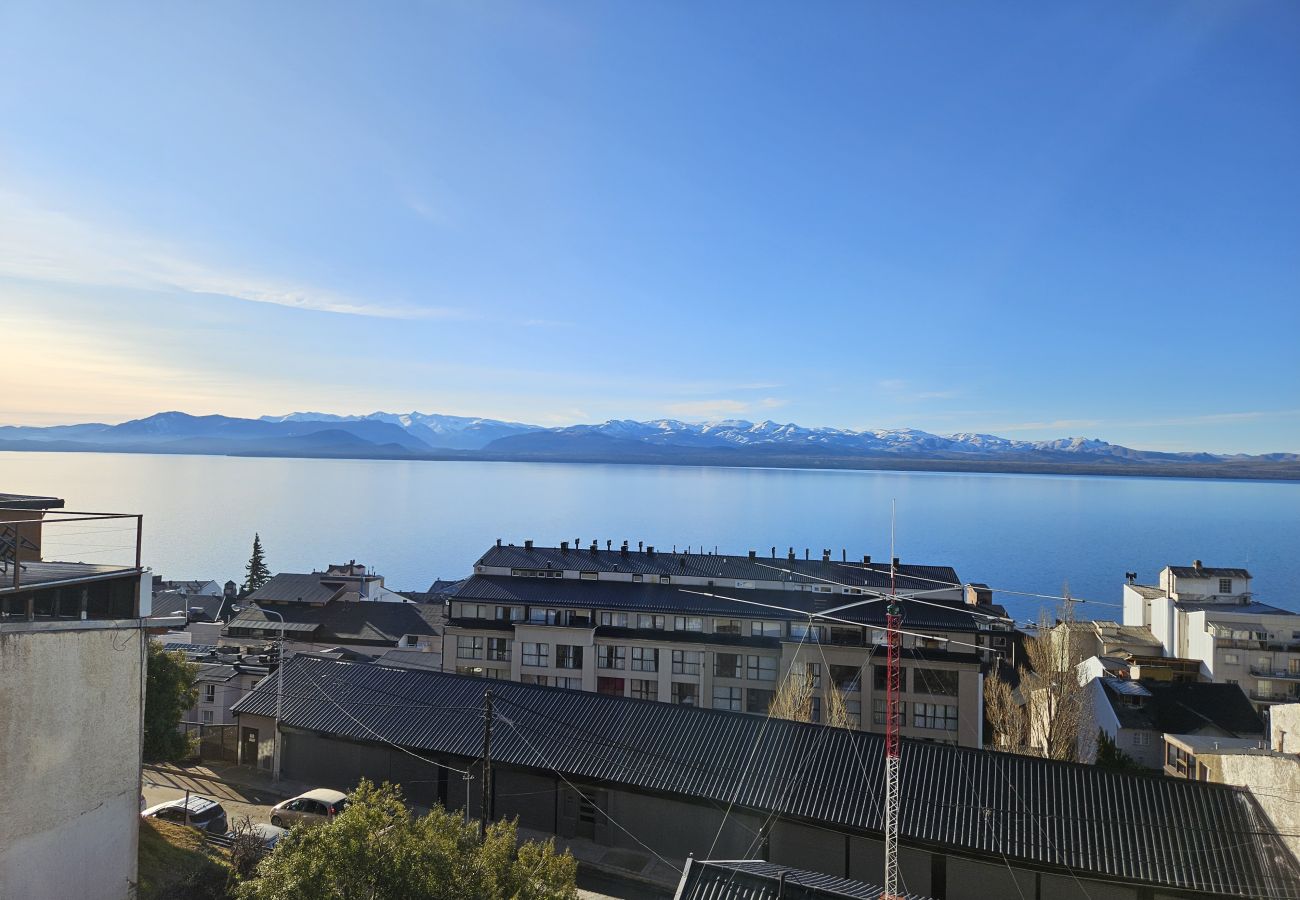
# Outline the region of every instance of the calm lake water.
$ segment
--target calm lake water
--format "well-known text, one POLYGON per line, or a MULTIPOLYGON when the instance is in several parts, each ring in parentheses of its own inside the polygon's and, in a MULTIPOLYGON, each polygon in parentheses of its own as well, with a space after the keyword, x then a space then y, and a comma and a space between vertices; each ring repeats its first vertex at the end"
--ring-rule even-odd
MULTIPOLYGON (((952 565, 963 579, 1021 591, 1058 594, 1067 580, 1084 616, 1120 618, 1121 583, 1127 570, 1150 584, 1165 563, 1248 566, 1258 598, 1299 612, 1300 483, 1020 475, 826 471, 564 464, 315 460, 77 453, 0 453, 0 490, 63 496, 69 509, 144 513, 146 564, 168 578, 242 579, 254 531, 260 532, 272 571, 306 571, 354 558, 378 569, 395 589, 424 589, 436 577, 461 577, 494 539, 555 544, 562 540, 642 540, 662 550, 717 546, 723 552, 820 549, 884 559, 889 555, 891 498, 897 501, 897 553, 904 561, 952 565)), ((86 561, 121 557, 114 531, 68 537, 86 561)), ((1033 618, 1038 601, 998 596, 1018 618, 1033 618)))

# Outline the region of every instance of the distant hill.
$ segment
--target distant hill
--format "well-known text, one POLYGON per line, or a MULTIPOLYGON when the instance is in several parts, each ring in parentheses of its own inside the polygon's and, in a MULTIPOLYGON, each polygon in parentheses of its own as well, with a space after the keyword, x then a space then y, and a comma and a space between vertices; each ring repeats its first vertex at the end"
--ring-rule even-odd
POLYGON ((346 458, 457 459, 791 467, 1160 475, 1231 478, 1300 479, 1300 454, 1229 455, 1143 451, 1088 437, 1028 442, 975 433, 939 435, 913 429, 853 430, 738 420, 692 423, 669 419, 648 421, 622 420, 555 428, 489 419, 418 413, 344 416, 306 412, 249 419, 221 416, 198 416, 172 411, 114 425, 99 423, 46 427, 0 426, 0 450, 174 453, 346 458))

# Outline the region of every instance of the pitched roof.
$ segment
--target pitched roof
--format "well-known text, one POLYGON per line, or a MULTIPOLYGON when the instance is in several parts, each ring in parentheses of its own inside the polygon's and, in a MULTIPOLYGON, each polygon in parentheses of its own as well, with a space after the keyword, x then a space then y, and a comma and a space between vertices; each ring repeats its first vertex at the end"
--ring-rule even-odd
POLYGON ((287 602, 299 602, 307 604, 319 604, 328 602, 338 590, 339 585, 329 586, 320 583, 324 573, 280 573, 275 575, 260 588, 249 595, 246 599, 254 601, 287 602))
POLYGON ((1258 615, 1283 615, 1292 616, 1297 614, 1293 611, 1280 608, 1263 603, 1253 601, 1247 604, 1230 602, 1200 602, 1193 600, 1179 600, 1174 605, 1178 610, 1194 612, 1202 611, 1206 612, 1253 616, 1258 615))
POLYGON ((1164 733, 1191 734, 1212 726, 1236 735, 1264 734, 1264 724, 1254 707, 1238 685, 1222 683, 1175 683, 1151 681, 1136 682, 1106 677, 1102 681, 1105 695, 1122 727, 1127 729, 1148 730, 1164 733), (1147 696, 1140 707, 1124 702, 1122 696, 1147 696))
MULTIPOLYGON (((677 705, 372 664, 343 663, 298 656, 285 663, 284 725, 364 742, 379 740, 450 757, 475 759, 482 749, 482 693, 490 686, 501 718, 493 733, 493 756, 503 764, 565 773, 569 777, 667 793, 691 802, 715 802, 877 837, 882 833, 883 740, 880 735, 677 705)), ((1297 894, 1300 868, 1249 791, 1227 785, 1111 772, 1082 765, 904 739, 900 833, 903 844, 971 854, 1003 865, 1002 855, 1043 869, 1178 888, 1218 896, 1279 897, 1297 894)), ((235 712, 274 716, 276 692, 263 684, 236 703, 235 712)))
POLYGON ((151 615, 157 617, 183 614, 188 616, 191 610, 201 610, 202 617, 214 622, 229 612, 229 602, 227 597, 198 594, 185 594, 175 591, 163 591, 153 595, 151 615))
MULTIPOLYGON (((485 603, 618 610, 671 614, 728 616, 769 619, 805 619, 810 612, 819 612, 857 601, 872 601, 870 596, 817 593, 797 590, 768 590, 571 579, 476 575, 465 580, 449 598, 453 601, 476 601, 485 603), (766 604, 791 610, 785 612, 752 604, 766 604)), ((987 607, 977 609, 960 601, 929 599, 924 603, 901 598, 905 627, 952 631, 975 631, 988 614, 987 607)), ((834 616, 874 627, 885 626, 885 602, 871 602, 838 613, 834 616)))
MULTIPOLYGON (((883 891, 882 886, 787 867, 760 860, 708 861, 689 859, 673 900, 879 900, 883 891)), ((903 900, 929 900, 921 895, 909 892, 894 895, 903 900)))
POLYGON ((275 631, 281 626, 277 615, 283 615, 286 632, 311 635, 315 643, 342 643, 392 645, 405 635, 436 635, 439 616, 437 609, 424 604, 371 601, 345 603, 335 602, 320 606, 298 605, 276 606, 269 616, 259 605, 246 608, 228 623, 226 630, 244 628, 275 631))
MULTIPOLYGON (((888 560, 875 562, 789 559, 785 556, 770 557, 741 554, 701 554, 610 550, 570 549, 503 545, 490 547, 478 561, 477 565, 509 568, 570 570, 674 575, 741 580, 780 580, 808 583, 840 582, 845 584, 887 589, 890 585, 890 564, 888 560), (783 574, 782 569, 791 571, 795 574, 783 574)), ((933 582, 938 581, 960 587, 960 581, 953 567, 899 563, 897 585, 901 589, 915 590, 942 587, 933 582)))
POLYGON ((1181 578, 1239 578, 1248 579, 1252 577, 1246 569, 1229 567, 1211 567, 1175 566, 1167 566, 1174 576, 1181 578))

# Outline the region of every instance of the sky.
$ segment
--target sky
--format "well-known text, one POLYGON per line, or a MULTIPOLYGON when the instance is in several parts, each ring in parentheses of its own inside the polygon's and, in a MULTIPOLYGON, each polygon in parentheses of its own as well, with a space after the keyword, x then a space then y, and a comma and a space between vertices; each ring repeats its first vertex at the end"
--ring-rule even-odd
POLYGON ((619 418, 764 419, 860 429, 902 427, 1036 439, 1083 435, 1154 450, 1300 452, 1300 5, 1293 2, 900 3, 790 2, 88 3, 8 0, 0 8, 0 414, 1 424, 115 422, 168 410, 248 416, 306 410, 345 413, 418 410, 559 425, 619 418))

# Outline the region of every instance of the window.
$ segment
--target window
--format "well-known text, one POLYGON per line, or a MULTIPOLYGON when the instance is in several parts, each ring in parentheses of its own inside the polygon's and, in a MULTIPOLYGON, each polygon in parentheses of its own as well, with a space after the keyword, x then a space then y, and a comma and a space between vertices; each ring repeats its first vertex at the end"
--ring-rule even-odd
POLYGON ((580 580, 598 580, 598 572, 594 571, 582 571, 580 574, 580 580))
POLYGON ((532 684, 542 686, 549 686, 551 683, 551 676, 539 675, 524 674, 519 677, 522 684, 532 684))
POLYGON ((806 663, 806 676, 811 685, 815 690, 821 687, 821 663, 806 663))
POLYGON ((922 668, 913 669, 913 693, 921 693, 954 697, 958 695, 958 672, 950 670, 941 670, 922 668))
POLYGON ((521 621, 524 617, 524 611, 523 607, 517 606, 496 606, 494 609, 494 618, 498 621, 512 622, 521 621))
POLYGON ((632 581, 635 583, 639 583, 643 581, 643 574, 632 574, 632 581))
POLYGON ((597 667, 603 669, 614 669, 621 670, 626 667, 626 654, 627 648, 623 646, 602 645, 597 647, 597 667))
POLYGON ((213 724, 213 710, 201 710, 201 720, 203 724, 213 724))
POLYGON ((747 677, 752 680, 775 681, 777 676, 778 659, 774 657, 751 655, 747 659, 747 677))
POLYGON ((1239 664, 1239 655, 1235 653, 1223 653, 1223 664, 1234 665, 1239 664))
POLYGON ((485 605, 480 605, 463 603, 459 605, 461 618, 481 619, 485 619, 489 618, 489 607, 485 605))
POLYGON ((732 619, 715 619, 714 633, 723 634, 740 635, 742 632, 742 626, 740 620, 732 619))
POLYGON ((750 626, 750 630, 751 636, 764 637, 782 637, 782 626, 780 622, 768 621, 751 621, 750 626))
POLYGON ((1231 578, 1219 578, 1219 594, 1228 594, 1232 593, 1232 582, 1231 578))
POLYGON ((479 677, 485 677, 487 673, 486 669, 481 666, 456 666, 456 673, 458 674, 479 677))
POLYGON ((671 688, 672 694, 671 698, 673 702, 681 705, 698 706, 699 694, 699 685, 694 683, 680 682, 672 682, 671 688))
POLYGON ((549 643, 539 643, 523 642, 522 647, 522 665, 529 666, 549 666, 549 643))
POLYGON ((703 632, 703 619, 700 617, 688 616, 674 616, 674 630, 682 631, 703 632))
POLYGON ((861 672, 860 667, 854 666, 834 665, 833 663, 830 667, 830 674, 832 681, 838 690, 848 692, 855 692, 860 688, 861 672))
POLYGON ((862 716, 862 706, 860 700, 850 699, 844 699, 846 713, 848 715, 850 727, 857 728, 861 728, 862 716))
POLYGON ((790 623, 790 637, 799 641, 821 642, 826 640, 825 628, 822 626, 810 625, 806 623, 790 623))
POLYGON ((628 617, 627 613, 621 612, 601 612, 599 619, 601 626, 628 627, 628 617))
POLYGON ((597 692, 601 694, 616 696, 623 696, 625 682, 623 678, 605 677, 597 677, 597 692))
POLYGON ((1271 667, 1271 659, 1265 656, 1257 657, 1257 667, 1263 670, 1269 670, 1271 667))
POLYGON ((661 575, 659 578, 659 584, 671 584, 671 577, 667 575, 661 575))
POLYGON ((957 707, 953 705, 922 703, 915 703, 913 709, 913 725, 918 728, 953 731, 957 729, 957 707))
POLYGON ((1144 731, 1138 731, 1133 733, 1133 745, 1145 747, 1151 745, 1151 733, 1144 731))
POLYGON ((635 698, 649 700, 657 700, 657 681, 653 680, 631 679, 630 686, 630 695, 635 698))
POLYGON ((215 702, 215 684, 204 684, 204 702, 209 703, 215 702))
POLYGON ((662 615, 638 614, 637 621, 637 627, 640 629, 650 629, 663 630, 665 626, 665 617, 662 615))
POLYGON ((583 665, 583 647, 575 645, 556 644, 556 667, 564 669, 581 669, 583 665))
POLYGON ((738 711, 742 710, 743 694, 743 688, 737 687, 715 686, 713 690, 713 709, 738 711))
POLYGON ((672 674, 695 675, 700 674, 700 664, 701 652, 695 651, 672 650, 672 674))
POLYGON ((862 629, 851 627, 831 626, 830 631, 830 639, 832 643, 844 645, 855 645, 859 646, 863 644, 863 633, 862 629))
POLYGON ((813 696, 810 700, 810 722, 822 722, 821 711, 821 697, 813 696))
POLYGON ((563 570, 544 569, 540 570, 520 569, 511 569, 511 575, 515 577, 544 577, 563 578, 563 570))
POLYGON ((582 690, 582 677, 555 677, 555 686, 558 687, 573 690, 582 690))
POLYGON ((575 620, 582 619, 582 624, 588 624, 589 620, 579 616, 575 610, 569 610, 542 608, 530 608, 528 621, 533 624, 541 624, 567 626, 571 624, 580 624, 575 620))
POLYGON ((714 675, 718 677, 733 678, 744 678, 743 658, 740 654, 726 653, 715 653, 715 660, 714 675))
POLYGON ((734 585, 736 588, 747 589, 753 589, 755 585, 754 581, 742 580, 736 580, 734 585))
POLYGON ((633 671, 652 672, 658 672, 659 652, 657 648, 632 647, 632 662, 631 667, 633 671))
MULTIPOLYGON (((873 724, 882 726, 886 724, 887 702, 886 698, 878 698, 873 700, 873 724)), ((901 725, 906 723, 906 701, 900 701, 898 705, 898 713, 901 725)))
MULTIPOLYGON (((874 667, 874 689, 877 691, 887 691, 887 667, 878 665, 874 667)), ((900 667, 899 673, 900 677, 900 692, 907 692, 907 681, 908 669, 900 667)))
POLYGON ((481 636, 457 636, 457 658, 464 659, 484 659, 485 638, 481 636))
POLYGON ((771 704, 775 691, 762 689, 751 688, 746 691, 746 704, 745 711, 751 713, 766 714, 771 704))
POLYGON ((510 662, 513 642, 511 638, 489 638, 487 644, 487 660, 510 662))

